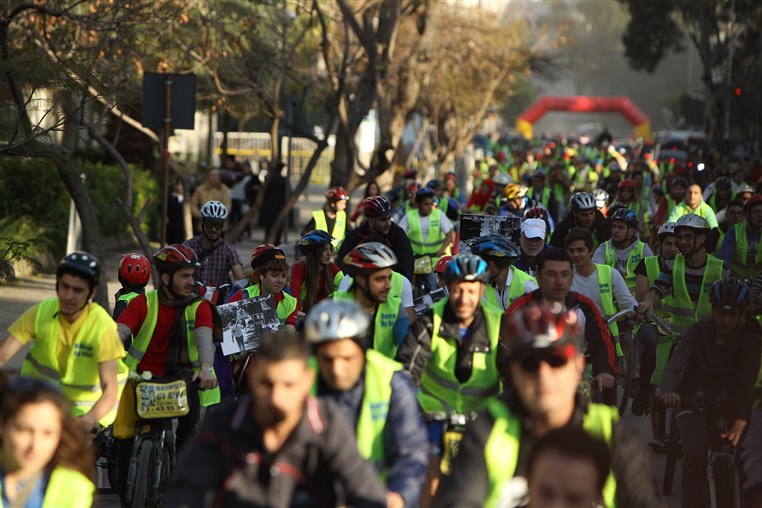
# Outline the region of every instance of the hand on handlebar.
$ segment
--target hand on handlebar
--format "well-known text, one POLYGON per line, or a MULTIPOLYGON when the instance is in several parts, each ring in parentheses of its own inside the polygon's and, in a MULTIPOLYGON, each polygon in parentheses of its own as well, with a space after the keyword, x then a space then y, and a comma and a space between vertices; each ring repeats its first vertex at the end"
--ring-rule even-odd
POLYGON ((645 300, 639 303, 635 309, 639 317, 642 321, 645 317, 646 313, 653 311, 653 305, 649 300, 645 300))
POLYGON ((721 434, 721 437, 727 439, 736 447, 741 438, 744 429, 748 421, 739 419, 734 421, 733 425, 729 432, 721 434))
POLYGON ((210 389, 216 387, 217 383, 216 378, 211 369, 206 367, 202 367, 198 373, 194 373, 192 380, 194 382, 198 380, 200 389, 210 389))
POLYGON ((662 394, 660 398, 666 407, 679 407, 681 403, 681 399, 679 394, 673 392, 669 393, 662 394))

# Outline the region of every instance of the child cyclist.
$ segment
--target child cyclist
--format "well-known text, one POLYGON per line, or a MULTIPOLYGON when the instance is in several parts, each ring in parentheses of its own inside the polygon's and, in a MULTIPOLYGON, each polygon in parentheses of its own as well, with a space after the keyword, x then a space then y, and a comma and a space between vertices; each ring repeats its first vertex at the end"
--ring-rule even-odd
POLYGON ((145 293, 145 289, 151 277, 151 264, 147 257, 141 254, 133 253, 127 253, 122 256, 118 264, 118 279, 122 286, 115 294, 115 305, 112 316, 115 321, 131 300, 137 296, 145 293))

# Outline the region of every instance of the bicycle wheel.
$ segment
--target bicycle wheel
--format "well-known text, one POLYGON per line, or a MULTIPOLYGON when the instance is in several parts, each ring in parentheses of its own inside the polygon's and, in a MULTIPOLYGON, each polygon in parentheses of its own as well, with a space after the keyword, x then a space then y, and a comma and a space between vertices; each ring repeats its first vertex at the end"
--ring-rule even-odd
POLYGON ((738 488, 737 476, 735 471, 733 462, 731 457, 726 455, 716 456, 711 465, 712 469, 712 480, 714 488, 709 490, 715 495, 710 499, 712 508, 735 508, 739 506, 736 503, 736 492, 738 488))
POLYGON ((663 494, 670 495, 672 491, 675 470, 679 452, 679 438, 676 419, 673 419, 667 447, 667 454, 663 482, 663 494))
POLYGON ((153 456, 154 444, 149 438, 141 442, 137 457, 137 468, 135 478, 133 483, 132 500, 131 505, 137 507, 145 507, 150 506, 149 492, 150 472, 153 466, 154 460, 153 456))
POLYGON ((635 358, 632 334, 623 334, 619 337, 622 354, 621 361, 619 362, 620 371, 617 377, 617 386, 618 408, 620 416, 625 414, 631 393, 632 382, 635 370, 635 358))

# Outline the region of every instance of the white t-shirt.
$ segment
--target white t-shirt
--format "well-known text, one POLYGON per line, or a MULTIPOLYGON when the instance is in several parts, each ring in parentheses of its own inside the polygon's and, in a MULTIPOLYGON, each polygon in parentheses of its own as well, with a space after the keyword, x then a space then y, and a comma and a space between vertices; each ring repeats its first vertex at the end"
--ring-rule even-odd
MULTIPOLYGON (((611 317, 605 314, 603 309, 598 277, 598 271, 594 270, 590 276, 584 277, 577 272, 576 267, 574 267, 574 276, 571 290, 582 294, 593 300, 604 318, 611 317)), ((622 309, 633 309, 637 304, 636 300, 632 297, 622 276, 617 271, 612 269, 611 274, 611 279, 614 301, 622 309)))
MULTIPOLYGON (((451 222, 444 213, 441 213, 440 226, 440 230, 442 234, 446 235, 454 228, 451 222)), ((424 217, 419 217, 420 224, 421 228, 422 238, 426 239, 428 235, 431 215, 424 217)), ((408 214, 406 214, 399 223, 399 225, 408 235, 410 231, 408 220, 408 214)), ((436 214, 436 210, 431 212, 436 214)))
MULTIPOLYGON (((413 293, 411 284, 409 280, 405 277, 403 277, 402 282, 402 287, 401 304, 405 309, 414 307, 413 300, 413 293)), ((352 277, 346 275, 342 280, 339 286, 338 291, 344 291, 348 290, 352 282, 352 277)))
MULTIPOLYGON (((508 296, 510 292, 514 271, 519 269, 509 269, 506 279, 505 289, 501 290, 495 287, 498 299, 505 310, 508 306, 508 296)), ((529 293, 535 290, 539 287, 532 279, 524 281, 523 295, 529 293)))

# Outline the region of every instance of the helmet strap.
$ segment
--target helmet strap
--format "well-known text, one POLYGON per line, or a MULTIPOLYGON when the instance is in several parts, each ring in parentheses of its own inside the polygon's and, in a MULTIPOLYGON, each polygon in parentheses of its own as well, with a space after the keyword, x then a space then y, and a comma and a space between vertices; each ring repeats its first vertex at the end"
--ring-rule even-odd
POLYGON ((369 279, 367 275, 363 274, 364 275, 357 275, 355 278, 355 286, 360 289, 361 293, 365 299, 375 304, 381 303, 370 291, 369 288, 369 279), (365 286, 358 283, 358 279, 362 276, 365 280, 365 286))

